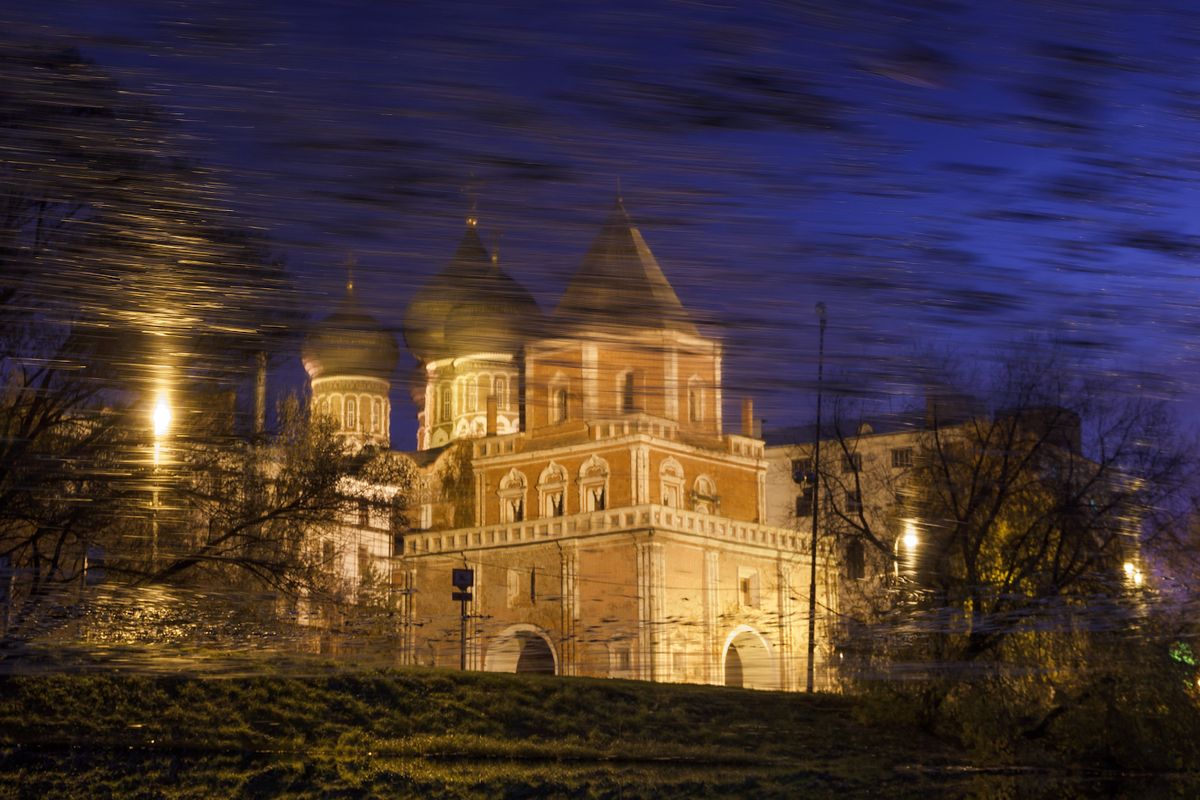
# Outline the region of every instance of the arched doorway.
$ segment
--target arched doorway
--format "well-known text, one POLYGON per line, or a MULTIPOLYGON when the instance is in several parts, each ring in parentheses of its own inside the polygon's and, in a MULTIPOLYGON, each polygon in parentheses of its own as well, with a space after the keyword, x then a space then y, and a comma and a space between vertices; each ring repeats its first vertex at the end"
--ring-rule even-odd
POLYGON ((508 627, 490 642, 484 662, 484 671, 557 675, 557 657, 549 637, 540 629, 532 625, 521 624, 508 627))
POLYGON ((779 689, 777 670, 768 642, 759 634, 748 626, 740 626, 731 633, 726 642, 723 660, 725 686, 760 689, 779 689))

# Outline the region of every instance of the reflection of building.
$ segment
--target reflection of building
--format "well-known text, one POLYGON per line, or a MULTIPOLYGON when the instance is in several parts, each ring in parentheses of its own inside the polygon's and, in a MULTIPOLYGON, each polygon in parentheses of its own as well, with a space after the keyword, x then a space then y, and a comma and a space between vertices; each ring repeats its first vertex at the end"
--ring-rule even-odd
MULTIPOLYGON (((404 596, 405 660, 456 667, 459 657, 459 604, 451 600, 451 569, 465 565, 474 569, 475 585, 469 606, 468 665, 475 669, 623 677, 792 689, 803 686, 807 645, 808 558, 804 539, 790 527, 767 526, 766 460, 745 408, 742 435, 724 433, 720 343, 698 330, 619 201, 566 290, 558 309, 548 318, 483 248, 471 219, 451 264, 416 295, 406 316, 405 341, 421 363, 422 383, 413 393, 419 407, 418 460, 428 464, 430 480, 443 483, 421 515, 424 529, 404 535, 394 559, 395 583, 404 596), (469 478, 452 482, 446 477, 459 449, 468 447, 469 478)), ((320 347, 305 352, 318 406, 335 415, 353 441, 380 442, 360 404, 379 399, 373 380, 394 358, 386 346, 364 334, 356 316, 351 340, 369 350, 377 372, 344 355, 346 375, 331 368, 320 347), (354 418, 346 399, 352 389, 360 394, 354 418)))

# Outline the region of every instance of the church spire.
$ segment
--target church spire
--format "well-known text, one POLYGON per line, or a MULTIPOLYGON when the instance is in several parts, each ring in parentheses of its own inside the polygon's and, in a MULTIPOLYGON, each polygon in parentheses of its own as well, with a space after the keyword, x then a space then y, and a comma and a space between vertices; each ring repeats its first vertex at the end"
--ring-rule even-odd
POLYGON ((472 172, 467 183, 462 190, 467 197, 468 201, 468 212, 465 220, 467 227, 472 228, 477 227, 478 221, 478 197, 479 193, 477 180, 474 172, 472 172))
POLYGON ((620 195, 604 225, 566 289, 555 314, 560 321, 570 326, 593 326, 609 328, 616 324, 628 327, 669 329, 696 336, 698 331, 637 228, 630 219, 620 195))

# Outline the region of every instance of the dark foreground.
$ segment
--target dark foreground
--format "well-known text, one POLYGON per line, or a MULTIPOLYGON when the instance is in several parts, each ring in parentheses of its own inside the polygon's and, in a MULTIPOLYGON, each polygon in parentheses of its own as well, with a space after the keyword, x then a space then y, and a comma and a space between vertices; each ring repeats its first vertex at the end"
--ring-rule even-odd
POLYGON ((614 681, 406 670, 302 677, 195 678, 109 674, 40 675, 0 678, 0 797, 175 798, 240 797, 698 797, 997 797, 1192 796, 1199 786, 1187 776, 1116 776, 1049 766, 1003 769, 972 763, 965 753, 902 722, 883 725, 860 722, 853 699, 614 681))

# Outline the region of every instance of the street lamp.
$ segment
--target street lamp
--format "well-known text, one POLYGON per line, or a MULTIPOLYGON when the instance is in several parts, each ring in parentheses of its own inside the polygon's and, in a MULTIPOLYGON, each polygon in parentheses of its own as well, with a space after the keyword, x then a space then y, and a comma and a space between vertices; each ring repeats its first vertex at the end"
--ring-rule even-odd
POLYGON ((811 535, 811 568, 810 572, 808 648, 806 687, 807 692, 812 693, 814 689, 815 631, 817 563, 817 549, 821 487, 820 482, 820 469, 821 418, 823 375, 823 349, 826 324, 826 305, 822 302, 818 302, 815 307, 819 322, 818 376, 817 391, 816 426, 814 453, 814 484, 811 535))
POLYGON ((169 430, 172 419, 172 414, 169 403, 165 394, 160 394, 158 398, 152 414, 153 431, 156 439, 162 438, 169 430))

